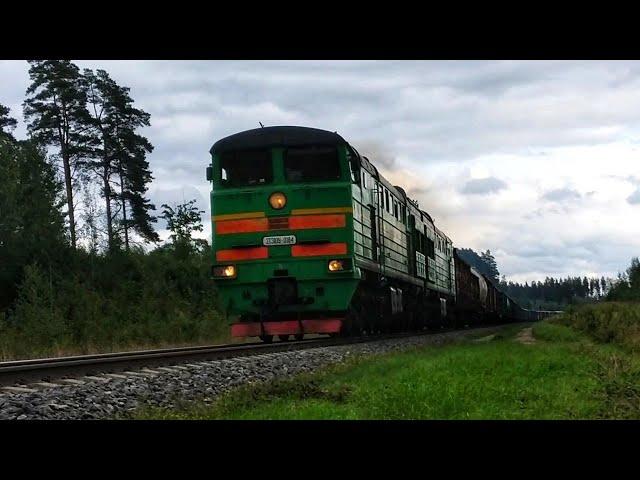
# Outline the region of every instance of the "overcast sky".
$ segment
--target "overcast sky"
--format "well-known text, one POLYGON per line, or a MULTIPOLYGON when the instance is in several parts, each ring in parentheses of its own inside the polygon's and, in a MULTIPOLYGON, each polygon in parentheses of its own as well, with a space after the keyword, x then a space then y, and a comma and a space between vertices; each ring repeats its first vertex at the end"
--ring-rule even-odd
MULTIPOLYGON (((501 273, 515 281, 543 280, 545 276, 588 275, 614 275, 628 266, 631 257, 640 253, 640 62, 482 61, 363 61, 76 61, 81 68, 104 68, 121 85, 129 86, 136 105, 150 113, 152 126, 144 132, 156 148, 149 159, 155 179, 149 194, 155 205, 195 198, 206 213, 206 233, 210 235, 208 189, 205 174, 211 145, 223 136, 264 125, 301 125, 336 131, 372 160, 393 183, 403 187, 453 240, 455 246, 481 250, 492 249, 501 273)), ((22 121, 22 103, 28 83, 27 62, 0 60, 0 103, 11 107, 13 116, 22 121)), ((21 139, 26 133, 22 122, 14 133, 21 139)))

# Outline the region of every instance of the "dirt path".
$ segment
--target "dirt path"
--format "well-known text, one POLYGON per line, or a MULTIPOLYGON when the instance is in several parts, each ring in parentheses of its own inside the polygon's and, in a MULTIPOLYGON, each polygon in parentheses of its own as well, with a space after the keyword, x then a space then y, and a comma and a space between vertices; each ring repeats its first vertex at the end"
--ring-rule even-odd
POLYGON ((525 328, 518 333, 515 339, 517 341, 521 343, 526 345, 530 345, 536 343, 536 339, 533 335, 531 326, 527 328, 525 328))

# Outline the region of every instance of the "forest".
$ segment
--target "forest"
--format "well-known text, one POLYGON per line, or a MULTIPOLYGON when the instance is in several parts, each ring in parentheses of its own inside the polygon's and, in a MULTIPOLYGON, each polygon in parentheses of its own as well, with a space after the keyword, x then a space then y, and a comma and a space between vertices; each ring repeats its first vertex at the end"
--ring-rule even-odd
POLYGON ((597 302, 601 300, 616 301, 627 301, 640 300, 640 264, 636 256, 632 259, 629 267, 624 273, 620 273, 616 279, 602 277, 572 277, 560 278, 546 277, 544 281, 533 281, 522 284, 507 280, 505 276, 501 278, 495 257, 488 250, 479 254, 471 249, 456 249, 460 257, 488 277, 505 292, 525 308, 552 310, 561 310, 568 305, 597 302))
POLYGON ((80 70, 74 63, 64 60, 29 61, 30 84, 22 107, 29 138, 20 141, 12 135, 18 121, 6 106, 0 105, 0 301, 0 359, 116 350, 151 345, 176 345, 220 339, 227 335, 227 323, 217 312, 215 290, 209 274, 209 248, 207 242, 193 235, 202 230, 201 211, 193 199, 180 205, 161 205, 158 216, 146 193, 153 178, 147 159, 154 146, 139 131, 150 123, 150 115, 136 107, 127 87, 118 85, 105 70, 80 70), (161 242, 153 225, 160 219, 171 233, 169 240, 161 242))

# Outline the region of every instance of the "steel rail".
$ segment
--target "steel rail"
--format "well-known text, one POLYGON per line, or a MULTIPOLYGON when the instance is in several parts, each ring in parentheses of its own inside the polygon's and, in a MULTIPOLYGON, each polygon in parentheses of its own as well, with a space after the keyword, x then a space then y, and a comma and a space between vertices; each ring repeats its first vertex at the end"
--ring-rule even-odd
POLYGON ((484 325, 484 326, 461 329, 447 329, 431 331, 406 332, 398 334, 390 334, 344 338, 340 337, 326 338, 318 338, 296 341, 282 341, 274 343, 243 343, 157 349, 47 358, 20 360, 0 362, 0 386, 23 384, 36 381, 50 381, 63 378, 119 372, 134 368, 153 367, 244 356, 321 347, 353 344, 416 336, 449 333, 457 331, 464 331, 468 332, 485 329, 493 329, 502 325, 484 325))

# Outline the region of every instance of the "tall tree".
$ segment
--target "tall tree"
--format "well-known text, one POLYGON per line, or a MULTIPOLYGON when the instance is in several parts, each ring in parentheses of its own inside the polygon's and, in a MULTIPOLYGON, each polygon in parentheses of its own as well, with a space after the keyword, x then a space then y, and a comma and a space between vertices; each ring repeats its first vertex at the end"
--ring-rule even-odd
POLYGON ((120 140, 118 154, 118 170, 120 191, 118 195, 122 206, 124 235, 126 248, 129 249, 129 229, 133 229, 137 233, 146 241, 159 242, 158 234, 153 228, 152 223, 156 222, 156 217, 149 213, 156 208, 145 195, 148 189, 148 185, 153 179, 146 156, 154 148, 147 139, 133 131, 136 125, 149 125, 148 114, 136 109, 131 109, 137 112, 143 112, 143 116, 136 118, 138 114, 133 112, 126 122, 125 127, 119 131, 120 140), (144 116, 146 116, 146 123, 139 123, 144 116), (130 207, 130 217, 127 213, 127 203, 130 207))
POLYGON ((95 73, 89 69, 85 69, 82 79, 83 85, 86 91, 89 112, 91 119, 92 132, 95 137, 91 154, 91 159, 88 163, 89 167, 99 179, 101 186, 101 192, 105 202, 105 210, 107 233, 107 240, 108 250, 112 251, 115 247, 114 223, 115 215, 112 211, 112 200, 116 199, 112 184, 112 177, 115 173, 115 154, 114 109, 112 99, 117 86, 104 70, 99 70, 95 73))
POLYGON ((638 257, 633 257, 631 263, 627 271, 627 275, 629 283, 630 289, 638 295, 636 296, 640 296, 640 261, 638 257))
POLYGON ((124 247, 129 250, 130 236, 129 232, 133 229, 146 241, 158 241, 159 237, 151 225, 157 219, 149 213, 156 208, 145 196, 149 184, 153 179, 146 156, 153 151, 153 147, 147 138, 137 133, 137 129, 150 125, 150 116, 147 112, 134 107, 134 102, 129 93, 131 89, 119 85, 103 70, 97 70, 95 74, 90 70, 85 70, 84 76, 93 120, 101 142, 101 147, 97 149, 98 166, 101 174, 107 210, 109 237, 113 241, 114 235, 112 223, 114 217, 111 213, 111 200, 118 202, 121 218, 119 231, 124 235, 124 247))
POLYGON ((72 247, 76 248, 76 226, 73 197, 77 176, 83 166, 82 161, 87 153, 87 145, 91 138, 88 134, 90 120, 86 105, 86 95, 82 83, 81 75, 77 66, 68 60, 39 60, 30 62, 29 75, 31 83, 26 92, 27 97, 24 103, 24 116, 29 121, 27 128, 32 137, 44 145, 58 147, 63 168, 69 226, 72 247))
POLYGON ((12 133, 11 133, 15 128, 17 124, 17 120, 9 116, 10 109, 4 105, 0 104, 0 137, 4 136, 7 137, 13 138, 12 133))
POLYGON ((98 140, 93 151, 91 166, 100 179, 106 207, 107 229, 110 251, 120 242, 115 233, 123 235, 125 248, 129 249, 131 228, 146 241, 159 241, 158 237, 151 224, 157 220, 149 212, 155 208, 145 196, 152 177, 146 157, 154 148, 147 139, 135 131, 141 127, 150 125, 150 118, 149 114, 133 106, 134 101, 129 94, 130 89, 119 85, 103 70, 93 71, 86 69, 82 78, 86 89, 93 129, 98 140), (118 214, 121 216, 117 231, 114 223, 118 214), (116 203, 117 209, 112 208, 112 201, 116 203))
POLYGON ((497 263, 494 257, 488 249, 486 252, 481 252, 481 258, 487 266, 488 270, 488 276, 492 279, 497 283, 499 280, 499 272, 497 267, 497 263))

